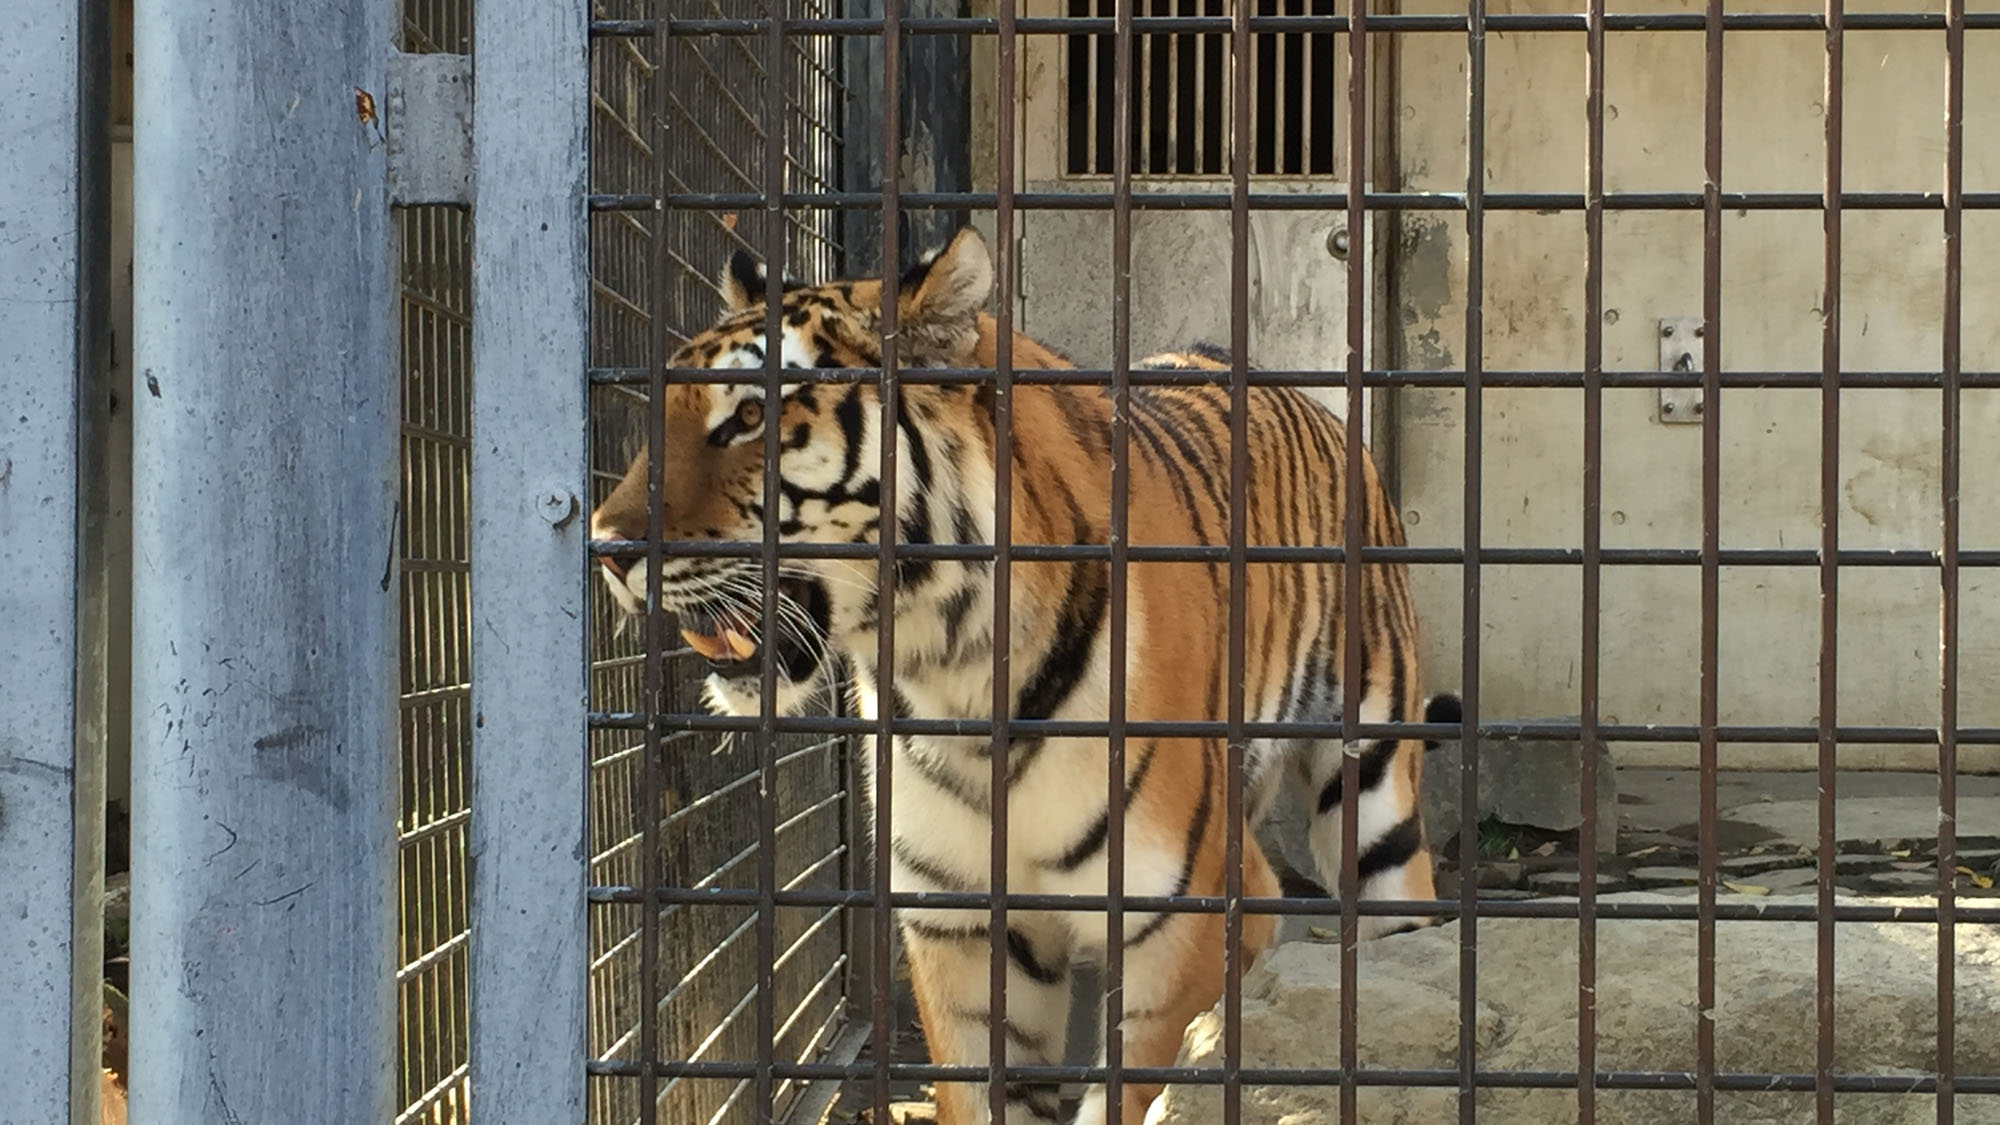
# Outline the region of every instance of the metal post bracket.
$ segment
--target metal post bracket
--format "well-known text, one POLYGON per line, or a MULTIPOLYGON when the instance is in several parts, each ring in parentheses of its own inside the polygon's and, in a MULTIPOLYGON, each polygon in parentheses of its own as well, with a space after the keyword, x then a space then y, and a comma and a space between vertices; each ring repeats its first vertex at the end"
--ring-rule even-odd
MULTIPOLYGON (((1663 372, 1698 373, 1703 370, 1705 334, 1702 318, 1698 317, 1669 317, 1658 321, 1659 355, 1659 370, 1663 372)), ((1663 424, 1691 424, 1700 422, 1705 409, 1703 389, 1697 385, 1659 388, 1658 421, 1663 424)))
POLYGON ((388 187, 391 205, 452 204, 470 206, 473 201, 473 76, 471 55, 438 53, 410 54, 391 50, 386 67, 386 110, 384 128, 387 143, 388 187))

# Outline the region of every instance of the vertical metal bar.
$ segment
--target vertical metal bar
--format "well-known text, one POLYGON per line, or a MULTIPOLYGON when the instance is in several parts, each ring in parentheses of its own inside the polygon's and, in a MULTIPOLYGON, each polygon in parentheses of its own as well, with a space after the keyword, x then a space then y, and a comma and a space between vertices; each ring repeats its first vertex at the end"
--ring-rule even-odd
POLYGON ((588 243, 585 211, 588 93, 586 10, 531 0, 480 0, 475 37, 480 79, 475 89, 476 218, 472 255, 472 475, 471 512, 473 705, 469 1088, 478 1091, 481 1124, 579 1122, 584 1115, 588 938, 585 902, 587 761, 581 708, 586 695, 585 521, 574 514, 587 482, 588 243))
MULTIPOLYGON (((662 604, 664 517, 664 467, 675 452, 666 447, 664 415, 667 391, 663 368, 676 351, 674 318, 667 315, 672 270, 666 213, 654 216, 654 247, 643 272, 653 304, 649 331, 647 399, 644 409, 645 446, 651 459, 646 484, 646 587, 641 669, 642 698, 639 710, 648 718, 641 736, 640 793, 638 824, 640 885, 637 1054, 643 1064, 637 1080, 639 1125, 657 1122, 661 1090, 654 1062, 660 1059, 660 967, 663 918, 658 894, 665 881, 660 823, 663 800, 663 712, 667 707, 666 652, 669 644, 668 617, 662 604)), ((669 166, 675 93, 667 61, 674 48, 670 0, 655 0, 654 68, 647 85, 655 140, 651 180, 663 194, 679 171, 669 166)))
MULTIPOLYGON (((1348 39, 1348 140, 1346 317, 1347 327, 1343 548, 1341 608, 1342 664, 1339 683, 1350 688, 1363 682, 1361 552, 1365 497, 1362 431, 1364 374, 1367 359, 1365 321, 1369 240, 1365 206, 1367 179, 1367 0, 1356 0, 1351 6, 1351 27, 1348 39)), ((1358 1090, 1355 1074, 1358 1064, 1358 846, 1359 754, 1344 752, 1341 757, 1340 867, 1337 891, 1340 908, 1339 1114, 1342 1125, 1358 1121, 1358 1090)), ((1341 692, 1344 748, 1356 745, 1362 697, 1350 689, 1341 692)), ((1422 716, 1394 714, 1395 719, 1418 719, 1422 716)))
POLYGON ((1940 556, 1940 701, 1939 782, 1937 1012, 1938 1086, 1936 1100, 1937 1125, 1951 1125, 1955 1118, 1955 855, 1957 807, 1959 567, 1960 519, 1962 316, 1962 236, 1964 168, 1965 0, 1946 0, 1946 85, 1942 342, 1941 465, 1942 542, 1940 556))
POLYGON ((901 33, 899 0, 884 0, 882 7, 881 154, 881 316, 882 364, 878 385, 878 409, 880 506, 878 525, 876 717, 878 721, 874 747, 875 939, 872 951, 877 985, 873 1015, 874 1121, 889 1122, 889 1062, 894 1038, 889 993, 893 924, 888 894, 891 886, 888 841, 893 840, 892 793, 894 694, 889 683, 895 672, 894 652, 896 578, 895 547, 900 528, 897 479, 899 441, 897 363, 899 310, 897 291, 900 258, 899 211, 901 133, 900 122, 901 33))
POLYGON ((395 1011, 396 541, 399 382, 393 365, 395 289, 384 153, 374 115, 397 6, 389 0, 282 10, 254 0, 138 4, 135 16, 134 344, 146 391, 133 401, 133 885, 131 1102, 141 1120, 385 1121, 394 1113, 395 1011), (313 372, 276 393, 272 381, 291 371, 313 372), (311 191, 271 191, 272 184, 312 184, 311 191))
POLYGON ((0 488, 0 621, 1 728, 10 736, 0 756, 0 850, 9 871, 0 891, 0 949, 10 950, 9 968, 0 974, 0 1073, 18 1076, 0 1088, 0 1120, 96 1122, 99 1118, 106 694, 107 589, 103 537, 109 489, 101 447, 108 426, 109 168, 109 16, 101 0, 33 6, 14 16, 14 49, 0 59, 0 99, 48 126, 23 131, 0 169, 0 196, 9 200, 9 238, 0 241, 0 416, 6 419, 0 462, 11 467, 8 488, 0 488))
POLYGON ((1840 477, 1841 237, 1842 130, 1844 109, 1843 0, 1825 0, 1824 136, 1825 144, 1823 231, 1824 274, 1821 307, 1822 330, 1820 512, 1821 535, 1818 742, 1818 868, 1816 926, 1816 1040, 1815 1102, 1818 1125, 1832 1125, 1834 1111, 1835 957, 1834 894, 1835 890, 1838 672, 1838 519, 1842 498, 1840 477))
POLYGON ((777 982, 776 834, 778 793, 776 718, 780 501, 780 461, 783 403, 783 278, 788 275, 787 224, 782 202, 786 159, 785 46, 785 0, 767 0, 766 69, 763 106, 765 133, 763 193, 766 278, 764 338, 765 342, 761 576, 760 585, 760 699, 754 747, 759 764, 756 966, 754 1121, 771 1122, 775 1095, 775 997, 777 982))
POLYGON ((1602 500, 1603 457, 1604 175, 1605 0, 1590 0, 1587 15, 1584 379, 1584 469, 1581 630, 1579 779, 1580 783, 1578 981, 1578 1118, 1581 1125, 1595 1122, 1596 1058, 1596 917, 1598 834, 1597 812, 1599 732, 1602 500))
POLYGON ((394 578, 398 386, 392 356, 394 285, 382 147, 373 114, 358 112, 358 95, 380 91, 394 4, 382 1, 283 12, 248 0, 199 5, 147 3, 135 8, 134 361, 147 387, 134 401, 132 589, 132 828, 132 982, 132 1104, 151 1121, 387 1119, 394 1111, 396 651, 394 578), (275 393, 271 381, 287 369, 315 372, 275 393), (271 192, 271 184, 314 184, 313 192, 271 192), (285 74, 285 82, 253 82, 249 74, 285 74))
POLYGON ((1479 557, 1482 524, 1484 164, 1485 100, 1485 0, 1467 0, 1467 255, 1465 305, 1465 394, 1462 609, 1462 723, 1460 856, 1460 939, 1459 1118, 1466 1125, 1475 1121, 1477 1026, 1477 915, 1476 874, 1478 862, 1477 802, 1479 753, 1477 729, 1480 691, 1481 568, 1479 557))
MULTIPOLYGON (((1104 972, 1104 1057, 1107 1067, 1105 1121, 1122 1121, 1124 1092, 1122 1018, 1125 961, 1123 892, 1125 887, 1126 673, 1129 609, 1130 390, 1129 383, 1131 319, 1132 129, 1120 128, 1112 145, 1112 361, 1111 382, 1112 414, 1110 490, 1107 803, 1106 814, 1106 956, 1104 972)), ((1133 103, 1133 0, 1114 0, 1114 117, 1122 122, 1133 103)))
POLYGON ((1251 80, 1255 45, 1249 27, 1250 2, 1241 0, 1232 5, 1231 53, 1232 123, 1229 147, 1231 183, 1230 314, 1230 420, 1229 578, 1226 647, 1228 666, 1226 723, 1223 1010, 1224 1014, 1223 1125, 1239 1125, 1241 1118, 1242 1003, 1243 785, 1247 598, 1248 378, 1249 314, 1249 177, 1252 164, 1251 80))
MULTIPOLYGON (((997 284, 994 394, 993 398, 994 466, 993 668, 991 805, 995 834, 989 874, 991 894, 989 934, 1006 933, 1009 807, 1008 796, 1011 765, 1011 586, 1013 433, 1012 378, 1016 252, 1014 206, 1017 55, 1015 0, 998 0, 996 131, 997 191, 995 225, 997 284)), ((989 1111, 994 1121, 1006 1120, 1005 1078, 1008 957, 1001 941, 989 941, 989 1010, 995 1014, 989 1025, 989 1111)))
POLYGON ((1717 786, 1719 539, 1721 312, 1721 216, 1724 0, 1708 0, 1705 19, 1704 128, 1705 167, 1702 272, 1703 329, 1707 346, 1703 348, 1702 502, 1699 746, 1697 929, 1696 1109, 1698 1125, 1713 1125, 1715 1104, 1715 901, 1717 885, 1717 786))

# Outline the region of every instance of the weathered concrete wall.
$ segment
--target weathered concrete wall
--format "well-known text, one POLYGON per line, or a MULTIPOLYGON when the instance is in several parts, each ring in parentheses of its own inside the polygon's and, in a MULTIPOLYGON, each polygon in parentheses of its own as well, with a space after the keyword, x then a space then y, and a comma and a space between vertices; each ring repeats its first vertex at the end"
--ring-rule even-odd
MULTIPOLYGON (((1844 547, 1936 549, 1941 523, 1938 392, 1867 389, 1843 397, 1839 528, 1844 547)), ((1942 233, 1939 213, 1847 211, 1844 222, 1843 361, 1848 370, 1935 370, 1941 362, 1942 233)), ((1745 31, 1725 43, 1725 191, 1821 191, 1823 171, 1823 35, 1745 31)), ((1821 215, 1739 211, 1724 217, 1722 361, 1726 370, 1817 370, 1820 365, 1821 215)), ((1846 190, 1936 191, 1943 181, 1943 35, 1850 31, 1847 42, 1846 190)), ((1935 725, 1938 715, 1938 575, 1932 570, 1845 569, 1840 577, 1840 724, 1935 725)), ((1483 542, 1496 546, 1576 546, 1582 541, 1581 392, 1537 389, 1485 392, 1483 542)), ((1579 192, 1585 184, 1584 39, 1571 33, 1488 37, 1487 190, 1579 192)), ((1819 395, 1815 389, 1724 392, 1721 535, 1724 547, 1814 547, 1819 538, 1819 395)), ((1721 586, 1720 709, 1723 723, 1810 724, 1817 718, 1818 574, 1813 568, 1724 569, 1721 586)), ((1489 369, 1581 366, 1585 231, 1580 213, 1487 215, 1484 361, 1489 369)), ((1606 52, 1608 191, 1702 190, 1702 35, 1683 32, 1610 35, 1606 52)), ((1619 568, 1603 576, 1602 713, 1606 722, 1692 724, 1699 713, 1699 571, 1694 568, 1619 568)), ((1489 567, 1482 604, 1482 711, 1493 718, 1574 711, 1578 697, 1581 577, 1574 570, 1489 567)), ((1624 389, 1604 396, 1603 543, 1608 547, 1699 547, 1701 427, 1656 422, 1657 391, 1624 389)), ((1701 314, 1702 215, 1608 213, 1605 224, 1604 363, 1609 370, 1654 368, 1659 318, 1701 314)), ((1447 35, 1409 35, 1399 43, 1401 188, 1461 192, 1465 184, 1464 39, 1447 35)), ((1462 367, 1466 249, 1462 216, 1410 214, 1403 220, 1397 325, 1406 366, 1462 367)), ((1402 500, 1415 543, 1452 546, 1462 542, 1463 393, 1410 390, 1400 395, 1402 500)), ((2000 592, 1988 572, 1967 569, 1962 575, 1962 724, 2000 723, 2000 592)), ((1971 212, 1964 219, 1965 368, 2000 367, 2000 258, 1980 250, 2000 239, 2000 216, 1971 212)), ((2000 395, 1964 395, 1963 547, 1990 548, 2000 541, 2000 464, 1978 453, 2000 438, 2000 395)), ((1427 609, 1425 657, 1440 686, 1458 678, 1461 600, 1456 568, 1420 568, 1416 585, 1427 609)), ((2000 105, 2000 38, 1968 35, 1967 106, 2000 105)), ((1966 189, 2000 187, 2000 142, 1973 124, 1966 129, 1966 189)), ((1936 761, 1932 747, 1843 747, 1843 764, 1926 768, 1936 761)), ((1725 766, 1805 767, 1816 748, 1724 747, 1725 766)), ((1692 765, 1691 746, 1625 746, 1620 761, 1692 765)), ((1572 11, 1573 3, 1504 0, 1493 11, 1572 11)), ((1965 748, 1966 768, 2000 769, 1993 748, 1965 748)), ((1692 0, 1662 0, 1646 10, 1701 10, 1692 0)), ((1419 0, 1406 11, 1449 11, 1446 0, 1419 0)), ((1925 7, 1901 3, 1850 5, 1852 11, 1925 7)))
MULTIPOLYGON (((1942 238, 1937 211, 1847 211, 1844 222, 1843 361, 1848 370, 1935 370, 1941 362, 1942 238)), ((1726 37, 1724 190, 1819 192, 1823 174, 1823 34, 1758 31, 1726 37)), ((1486 190, 1580 192, 1585 184, 1585 37, 1576 33, 1489 35, 1486 190)), ((1581 368, 1585 231, 1581 213, 1490 212, 1486 218, 1484 362, 1489 369, 1581 368)), ((1724 221, 1722 362, 1727 370, 1817 370, 1820 364, 1821 215, 1736 211, 1724 221)), ((1856 389, 1843 400, 1841 543, 1846 547, 1935 549, 1940 542, 1939 393, 1856 389)), ((1850 31, 1846 51, 1846 189, 1937 191, 1943 166, 1943 36, 1937 33, 1850 31)), ((1489 546, 1578 546, 1582 537, 1582 392, 1526 388, 1485 392, 1484 541, 1489 546)), ((1926 569, 1848 569, 1841 574, 1841 725, 1934 725, 1938 716, 1938 574, 1926 569)), ((1606 187, 1613 191, 1701 191, 1703 36, 1679 31, 1611 34, 1607 51, 1606 187)), ((1817 390, 1732 390, 1723 403, 1722 545, 1810 548, 1819 543, 1817 390)), ((1699 569, 1615 567, 1604 572, 1601 713, 1606 722, 1685 724, 1699 715, 1699 569)), ((1818 573, 1809 567, 1724 570, 1721 589, 1722 722, 1810 725, 1817 714, 1818 573)), ((1575 569, 1487 567, 1484 580, 1482 710, 1490 719, 1577 712, 1582 578, 1575 569)), ((1370 364, 1445 370, 1463 366, 1466 244, 1462 214, 1409 211, 1381 220, 1370 364)), ((1606 393, 1603 543, 1609 547, 1699 547, 1701 427, 1659 423, 1656 390, 1606 393)), ((1465 38, 1458 34, 1383 36, 1375 187, 1457 193, 1465 188, 1465 38)), ((1658 361, 1658 319, 1701 314, 1701 213, 1608 213, 1603 361, 1609 370, 1653 369, 1658 361)), ((1133 354, 1226 330, 1226 213, 1138 215, 1134 223, 1133 354)), ((1109 217, 1043 212, 1023 215, 1023 326, 1092 364, 1109 359, 1109 217)), ((1454 390, 1404 390, 1371 406, 1372 444, 1398 484, 1411 537, 1419 546, 1462 543, 1463 393, 1454 390)), ((1250 359, 1263 366, 1338 366, 1345 360, 1343 265, 1323 252, 1285 267, 1295 277, 1317 267, 1305 315, 1258 318, 1250 359)), ((1021 38, 1017 187, 1105 190, 1105 180, 1061 177, 1060 51, 1051 37, 1021 38)), ((1961 723, 2000 725, 2000 588, 1984 569, 1962 572, 1961 723)), ((1965 215, 1965 369, 2000 368, 2000 256, 2000 214, 1965 215)), ((2000 463, 1978 454, 2000 437, 2000 394, 1964 395, 1963 547, 2000 546, 2000 463)), ((2000 142, 1979 127, 1980 107, 2000 103, 2000 36, 1968 35, 1966 190, 2000 188, 2000 142)), ((1425 608, 1425 658, 1433 687, 1458 687, 1462 604, 1457 567, 1420 567, 1415 580, 1425 608)), ((974 182, 984 190, 996 183, 994 40, 983 37, 973 51, 974 182)), ((1725 767, 1788 768, 1813 764, 1816 748, 1726 746, 1725 767)), ((1847 766, 1929 768, 1932 747, 1843 746, 1847 766)), ((1252 248, 1324 233, 1341 215, 1265 216, 1252 248)), ((1691 745, 1618 746, 1624 764, 1692 765, 1691 745)), ((1576 10, 1567 0, 1495 0, 1492 12, 1576 10)), ((1942 10, 1938 1, 1870 0, 1851 11, 1942 10)), ((1964 747, 1965 769, 2000 770, 2000 749, 1964 747)), ((1454 0, 1407 0, 1404 12, 1461 12, 1454 0)), ((1660 0, 1644 10, 1699 12, 1700 0, 1660 0)), ((1054 14, 1056 7, 1031 0, 1023 14, 1054 14)))

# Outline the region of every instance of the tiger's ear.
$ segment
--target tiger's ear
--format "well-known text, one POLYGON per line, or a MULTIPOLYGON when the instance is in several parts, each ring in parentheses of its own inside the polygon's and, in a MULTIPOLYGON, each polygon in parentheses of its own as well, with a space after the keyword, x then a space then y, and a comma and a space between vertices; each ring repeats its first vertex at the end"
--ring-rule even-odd
MULTIPOLYGON (((733 252, 719 280, 724 302, 724 314, 730 314, 761 306, 765 303, 768 280, 765 263, 741 250, 733 252)), ((803 287, 801 283, 788 274, 782 280, 782 293, 803 287)))
POLYGON ((922 259, 901 277, 898 288, 899 316, 904 324, 944 323, 968 321, 985 307, 994 282, 993 266, 984 240, 971 226, 960 229, 942 249, 922 259))

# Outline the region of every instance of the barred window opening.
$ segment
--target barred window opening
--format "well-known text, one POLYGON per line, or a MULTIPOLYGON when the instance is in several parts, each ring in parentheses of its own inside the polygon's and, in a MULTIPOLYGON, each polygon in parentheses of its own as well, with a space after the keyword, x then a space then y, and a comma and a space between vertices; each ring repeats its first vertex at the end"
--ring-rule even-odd
MULTIPOLYGON (((1230 35, 1225 32, 1141 32, 1132 37, 1129 132, 1135 176, 1221 176, 1229 174, 1232 74, 1230 35)), ((1258 175, 1328 176, 1334 174, 1337 43, 1333 32, 1260 32, 1252 36, 1251 173, 1258 175)), ((1064 88, 1067 135, 1065 170, 1069 175, 1107 175, 1113 171, 1116 47, 1113 35, 1089 33, 1068 36, 1064 88)), ((1141 0, 1137 17, 1219 18, 1231 15, 1229 0, 1141 0)), ((1255 15, 1281 17, 1333 16, 1335 0, 1256 0, 1255 15)), ((1082 18, 1112 18, 1117 0, 1069 0, 1068 15, 1082 18)))

